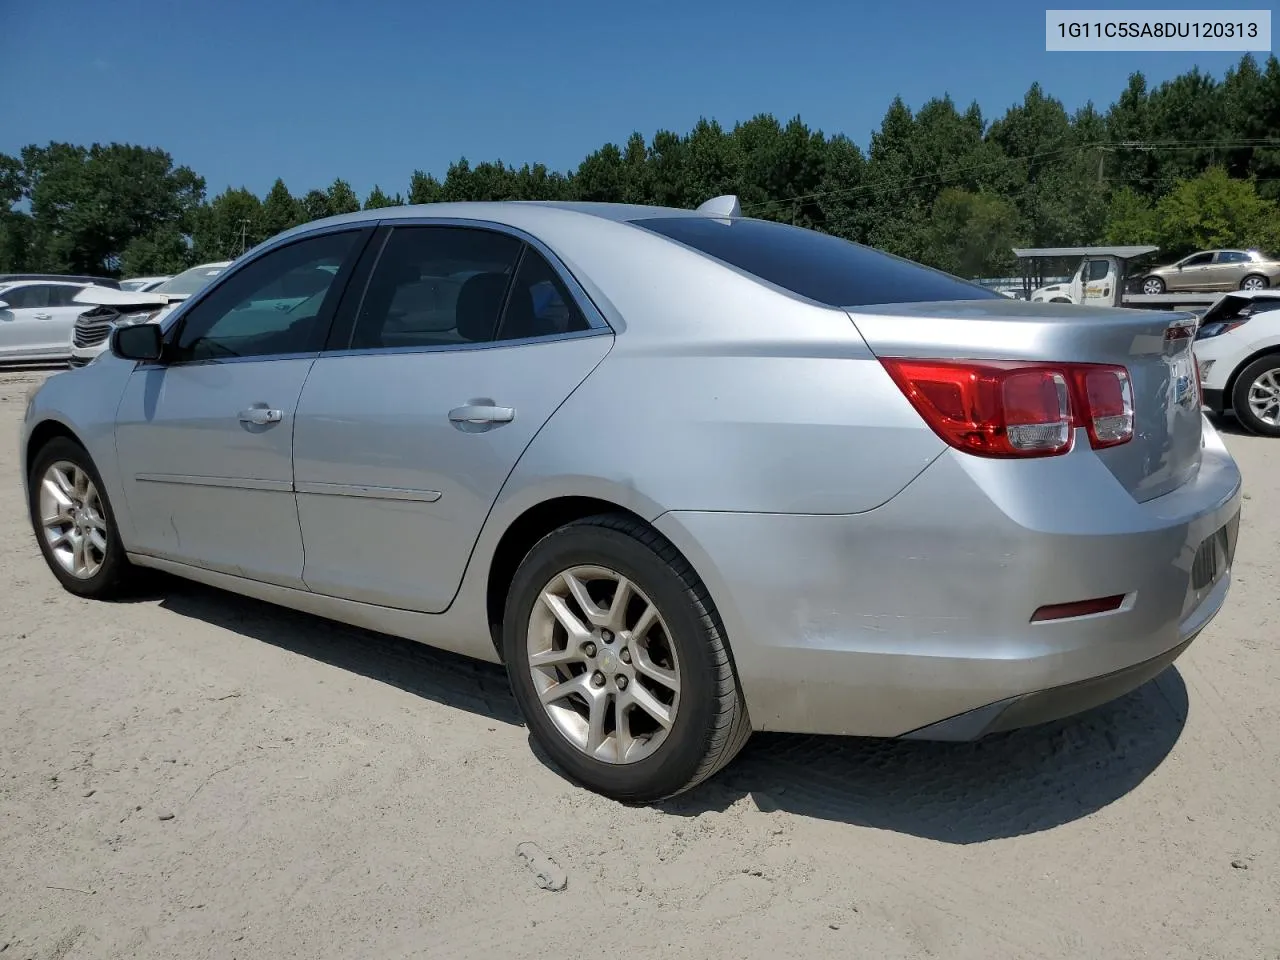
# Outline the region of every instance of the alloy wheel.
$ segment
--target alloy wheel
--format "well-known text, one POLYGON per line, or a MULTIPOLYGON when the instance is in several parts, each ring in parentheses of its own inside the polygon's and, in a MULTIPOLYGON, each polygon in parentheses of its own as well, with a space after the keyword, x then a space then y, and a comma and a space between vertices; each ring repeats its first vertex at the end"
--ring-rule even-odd
POLYGON ((77 579, 88 580, 97 574, 105 561, 107 549, 108 525, 100 494, 87 472, 81 467, 69 461, 58 461, 49 466, 42 479, 39 492, 40 524, 52 555, 63 569, 77 579))
POLYGON ((1252 291, 1266 289, 1266 283, 1261 277, 1248 277, 1241 285, 1241 290, 1252 291))
POLYGON ((1273 427, 1280 427, 1280 378, 1277 369, 1271 369, 1258 376, 1249 387, 1248 396, 1248 404, 1253 414, 1262 422, 1273 427))
POLYGON ((528 623, 528 665, 539 702, 560 734, 584 755, 612 764, 631 764, 651 756, 668 738, 680 705, 679 663, 675 644, 655 603, 634 583, 609 567, 575 566, 556 575, 541 589, 528 623))
POLYGON ((1164 285, 1160 280, 1152 278, 1145 281, 1143 285, 1143 293, 1149 295, 1157 295, 1163 293, 1164 289, 1164 285))

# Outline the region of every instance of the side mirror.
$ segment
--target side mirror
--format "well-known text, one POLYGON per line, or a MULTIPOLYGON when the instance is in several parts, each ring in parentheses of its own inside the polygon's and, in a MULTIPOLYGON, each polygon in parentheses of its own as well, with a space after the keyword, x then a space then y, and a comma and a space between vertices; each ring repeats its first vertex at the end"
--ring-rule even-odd
POLYGON ((111 350, 116 356, 129 360, 148 362, 161 360, 163 348, 161 330, 158 324, 150 323, 117 326, 111 334, 111 350))
POLYGON ((9 309, 9 305, 7 301, 0 300, 0 310, 5 310, 9 309))

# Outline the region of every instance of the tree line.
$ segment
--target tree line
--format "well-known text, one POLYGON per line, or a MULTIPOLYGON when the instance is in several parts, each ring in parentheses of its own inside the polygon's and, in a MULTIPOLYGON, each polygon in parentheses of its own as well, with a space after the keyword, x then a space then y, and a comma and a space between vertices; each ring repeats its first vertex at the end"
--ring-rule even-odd
POLYGON ((455 161, 442 178, 414 170, 403 194, 374 187, 362 202, 346 179, 296 194, 279 178, 263 198, 240 186, 207 198, 205 179, 160 148, 127 144, 26 146, 17 157, 0 153, 0 272, 36 271, 141 275, 176 272, 191 264, 229 258, 284 229, 324 216, 406 203, 506 199, 611 201, 691 207, 719 194, 738 194, 745 214, 822 230, 969 277, 1005 275, 1013 269, 1011 247, 1154 243, 1172 255, 1210 246, 1245 246, 1280 251, 1280 67, 1274 54, 1262 65, 1247 55, 1220 80, 1196 68, 1152 88, 1138 72, 1104 113, 1090 103, 1072 113, 1035 83, 1003 116, 989 122, 975 103, 963 110, 947 95, 914 110, 894 99, 865 151, 844 134, 825 134, 796 118, 784 123, 765 113, 728 129, 704 119, 685 135, 667 130, 600 147, 569 172, 552 171, 542 164, 455 161))

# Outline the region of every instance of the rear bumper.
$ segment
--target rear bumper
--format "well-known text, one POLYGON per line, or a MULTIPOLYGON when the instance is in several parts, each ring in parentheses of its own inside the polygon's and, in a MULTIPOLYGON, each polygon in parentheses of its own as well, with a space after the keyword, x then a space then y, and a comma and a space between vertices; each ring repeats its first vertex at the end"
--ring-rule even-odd
POLYGON ((1129 690, 1172 661, 1218 612, 1228 594, 1234 535, 1220 558, 1216 580, 1193 584, 1192 566, 1200 545, 1239 515, 1240 475, 1213 428, 1206 423, 1203 464, 1194 479, 1168 495, 1137 504, 1087 448, 1052 461, 995 462, 946 452, 890 503, 862 514, 838 516, 671 512, 656 523, 699 570, 724 620, 755 729, 854 735, 965 738, 1072 713, 1129 690), (1122 608, 1110 613, 1032 624, 1031 615, 1040 606, 1124 594, 1122 608))

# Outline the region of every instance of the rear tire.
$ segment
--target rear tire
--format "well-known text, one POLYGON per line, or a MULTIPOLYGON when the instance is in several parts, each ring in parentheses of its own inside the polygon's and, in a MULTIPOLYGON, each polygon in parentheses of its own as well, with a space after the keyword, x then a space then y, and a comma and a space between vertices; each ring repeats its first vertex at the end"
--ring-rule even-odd
POLYGON ((57 437, 42 447, 33 459, 28 481, 28 507, 33 530, 42 553, 51 571, 67 591, 86 598, 105 600, 120 596, 133 572, 119 536, 115 517, 100 476, 86 450, 77 443, 65 437, 57 437))
POLYGON ((1164 293, 1166 289, 1166 285, 1160 277, 1146 277, 1142 284, 1142 293, 1148 295, 1159 295, 1164 293))
POLYGON ((572 522, 543 537, 528 553, 517 570, 507 597, 502 628, 502 645, 511 687, 536 742, 572 780, 591 790, 625 803, 648 803, 691 789, 727 765, 747 741, 751 728, 720 619, 703 583, 673 545, 650 527, 624 514, 602 514, 572 522), (627 598, 619 608, 616 601, 621 590, 627 598))
POLYGON ((1240 286, 1240 290, 1263 290, 1269 288, 1269 282, 1267 277, 1260 275, 1249 275, 1242 280, 1240 286))
POLYGON ((1280 355, 1274 354, 1262 357, 1245 367, 1237 376, 1232 392, 1232 406, 1237 418, 1252 432, 1269 437, 1280 437, 1280 355))

